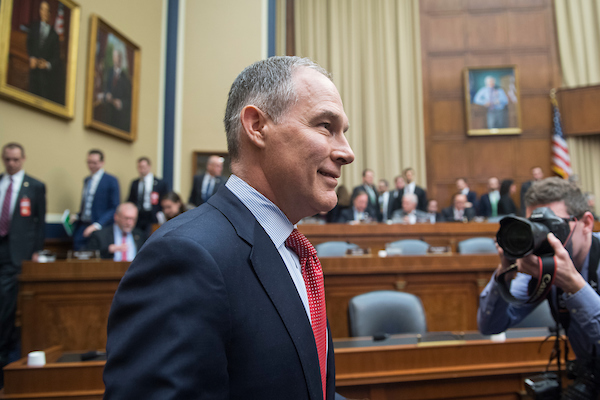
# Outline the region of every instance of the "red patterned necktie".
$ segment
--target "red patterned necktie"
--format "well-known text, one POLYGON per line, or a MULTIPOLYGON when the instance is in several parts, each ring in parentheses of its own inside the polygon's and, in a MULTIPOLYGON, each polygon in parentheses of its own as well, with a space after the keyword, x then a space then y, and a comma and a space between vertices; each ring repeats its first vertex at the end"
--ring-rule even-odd
POLYGON ((286 241, 286 246, 293 250, 299 257, 303 278, 305 282, 308 298, 312 328, 316 343, 319 360, 323 392, 323 398, 326 399, 326 372, 327 350, 326 314, 324 288, 322 268, 315 249, 304 235, 295 228, 286 241))
POLYGON ((6 236, 8 234, 10 226, 10 208, 12 193, 12 177, 9 178, 10 183, 5 193, 4 200, 2 206, 2 213, 0 219, 0 237, 6 236))

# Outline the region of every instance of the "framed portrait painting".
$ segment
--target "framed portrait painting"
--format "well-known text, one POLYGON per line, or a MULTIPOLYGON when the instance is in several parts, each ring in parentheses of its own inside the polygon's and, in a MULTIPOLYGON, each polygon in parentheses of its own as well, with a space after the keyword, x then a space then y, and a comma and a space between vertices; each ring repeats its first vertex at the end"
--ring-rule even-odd
POLYGON ((517 66, 509 66, 465 68, 464 72, 467 131, 467 135, 493 135, 518 134, 522 133, 521 126, 520 99, 517 66))
POLYGON ((72 118, 74 114, 74 102, 80 15, 80 6, 72 0, 0 0, 0 95, 7 98, 64 118, 72 118))
POLYGON ((140 48, 113 27, 96 15, 91 15, 87 78, 86 78, 85 126, 130 141, 137 140, 137 125, 139 101, 140 62, 141 58, 140 48))

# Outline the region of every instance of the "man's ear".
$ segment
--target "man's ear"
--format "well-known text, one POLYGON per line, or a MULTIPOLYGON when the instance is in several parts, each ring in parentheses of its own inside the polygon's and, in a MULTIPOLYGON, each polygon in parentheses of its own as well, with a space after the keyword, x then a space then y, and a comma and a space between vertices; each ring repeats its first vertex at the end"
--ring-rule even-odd
POLYGON ((261 110, 255 106, 251 105, 247 105, 241 110, 240 117, 243 128, 243 132, 249 141, 259 148, 263 148, 265 144, 264 137, 264 129, 270 118, 261 110))
POLYGON ((593 232, 594 224, 594 218, 591 212, 585 212, 581 220, 582 220, 586 234, 589 230, 589 232, 593 232))

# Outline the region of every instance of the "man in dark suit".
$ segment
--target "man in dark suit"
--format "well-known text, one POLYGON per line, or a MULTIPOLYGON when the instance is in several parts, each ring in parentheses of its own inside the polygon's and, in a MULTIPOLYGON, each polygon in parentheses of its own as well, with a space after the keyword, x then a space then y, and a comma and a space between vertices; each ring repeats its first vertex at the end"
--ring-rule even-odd
POLYGON ((251 65, 236 78, 230 91, 224 119, 233 175, 208 202, 167 222, 151 236, 126 273, 115 295, 108 323, 107 360, 104 375, 106 399, 239 399, 334 400, 335 368, 330 330, 326 328, 325 307, 320 265, 313 247, 294 227, 299 220, 333 208, 337 200, 335 190, 342 166, 353 161, 354 156, 344 134, 349 124, 340 96, 326 71, 309 60, 296 57, 272 57, 251 65))
POLYGON ((212 195, 216 193, 219 188, 223 183, 221 176, 223 168, 223 163, 224 161, 222 157, 215 155, 211 155, 208 159, 205 173, 194 177, 192 190, 190 195, 189 202, 197 207, 207 201, 212 195))
POLYGON ((374 184, 374 172, 370 169, 364 169, 362 175, 362 181, 361 185, 357 186, 353 189, 352 198, 354 199, 360 191, 365 192, 368 196, 368 204, 367 211, 369 215, 373 217, 373 219, 377 221, 381 221, 381 216, 379 204, 379 198, 377 190, 374 184))
POLYGON ((467 199, 467 203, 466 208, 472 208, 477 211, 478 205, 477 196, 476 192, 470 190, 470 189, 465 178, 458 178, 456 181, 456 186, 458 193, 465 195, 467 199))
POLYGON ((403 175, 398 175, 395 179, 395 189, 390 192, 390 199, 391 205, 389 208, 389 213, 386 219, 391 219, 394 211, 398 210, 402 208, 402 197, 404 193, 405 181, 403 175))
POLYGON ((127 201, 137 205, 138 210, 138 214, 136 227, 142 231, 147 239, 151 233, 152 224, 158 223, 157 217, 157 213, 162 211, 160 200, 168 191, 167 182, 155 177, 151 170, 151 162, 149 158, 145 157, 140 157, 137 162, 137 168, 140 178, 132 181, 127 201))
POLYGON ((93 232, 87 245, 87 250, 96 250, 100 251, 100 257, 104 259, 112 259, 115 261, 132 261, 143 244, 145 240, 145 236, 141 230, 135 227, 138 214, 137 206, 133 203, 128 202, 119 205, 114 215, 114 224, 103 227, 101 230, 93 232))
POLYGON ((27 49, 29 57, 29 91, 32 93, 58 103, 64 104, 64 98, 59 99, 59 88, 57 85, 57 77, 61 69, 59 39, 58 35, 50 23, 50 8, 48 2, 42 1, 39 9, 40 21, 32 23, 27 38, 27 49))
POLYGON ((132 87, 129 75, 129 71, 123 68, 123 61, 124 55, 121 49, 114 48, 112 56, 113 64, 108 73, 103 92, 98 95, 98 100, 103 107, 103 111, 100 118, 101 121, 127 132, 131 132, 131 109, 132 87))
POLYGON ((352 201, 352 207, 341 210, 340 215, 337 221, 339 223, 352 223, 371 222, 374 220, 373 215, 368 214, 369 199, 368 194, 364 191, 360 190, 356 191, 352 201))
POLYGON ((467 207, 467 196, 460 193, 456 193, 453 197, 452 201, 453 205, 442 210, 442 217, 443 221, 448 222, 462 222, 471 221, 476 215, 475 209, 471 207, 467 207))
POLYGON ((499 193, 500 184, 498 178, 494 177, 488 178, 488 193, 483 194, 479 201, 478 215, 485 217, 494 217, 498 216, 498 204, 500 197, 500 191, 499 193))
POLYGON ((84 248, 90 235, 95 231, 101 229, 105 225, 111 223, 116 209, 120 202, 119 185, 117 178, 109 174, 104 171, 104 154, 99 150, 93 149, 88 152, 87 163, 91 175, 84 180, 82 195, 81 206, 77 221, 74 227, 74 250, 80 250, 84 248))
MULTIPOLYGON (((415 176, 415 172, 412 167, 408 167, 403 171, 403 175, 405 183, 403 194, 410 194, 414 193, 418 199, 417 209, 422 211, 426 211, 427 207, 427 195, 425 190, 416 184, 414 180, 415 176)), ((401 197, 400 202, 401 204, 401 197)))
MULTIPOLYGON (((18 286, 18 276, 21 271, 22 260, 37 260, 37 253, 43 249, 45 236, 46 190, 43 183, 26 174, 23 169, 25 154, 23 147, 16 143, 7 143, 2 150, 2 160, 6 171, 0 175, 0 370, 9 362, 8 356, 15 343, 14 333, 18 286)), ((2 374, 0 371, 0 388, 3 386, 2 374)))
POLYGON ((531 186, 535 182, 544 179, 544 173, 541 167, 536 166, 531 168, 532 180, 526 182, 521 185, 520 194, 520 198, 521 216, 525 216, 526 212, 525 201, 524 202, 526 192, 531 186))

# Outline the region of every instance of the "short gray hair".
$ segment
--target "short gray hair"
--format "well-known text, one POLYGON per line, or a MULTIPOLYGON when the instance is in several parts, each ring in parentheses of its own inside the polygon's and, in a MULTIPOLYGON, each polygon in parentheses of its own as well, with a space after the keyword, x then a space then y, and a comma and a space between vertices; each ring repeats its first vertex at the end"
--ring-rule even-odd
POLYGON ((411 203, 417 204, 418 202, 418 197, 416 194, 412 193, 407 193, 402 196, 403 199, 406 198, 411 200, 413 202, 411 203))
POLYGON ((590 210, 586 197, 576 185, 566 180, 556 177, 550 177, 533 183, 527 191, 525 195, 525 204, 528 208, 557 202, 564 201, 569 215, 579 218, 583 217, 584 213, 590 210))
POLYGON ((248 105, 254 105, 269 116, 276 124, 289 108, 296 103, 297 99, 293 78, 294 71, 301 67, 311 68, 319 72, 331 80, 331 75, 324 69, 310 59, 291 56, 281 56, 259 61, 245 68, 234 81, 229 92, 224 121, 229 155, 233 161, 239 158, 239 139, 242 126, 240 119, 240 114, 243 108, 248 105))

